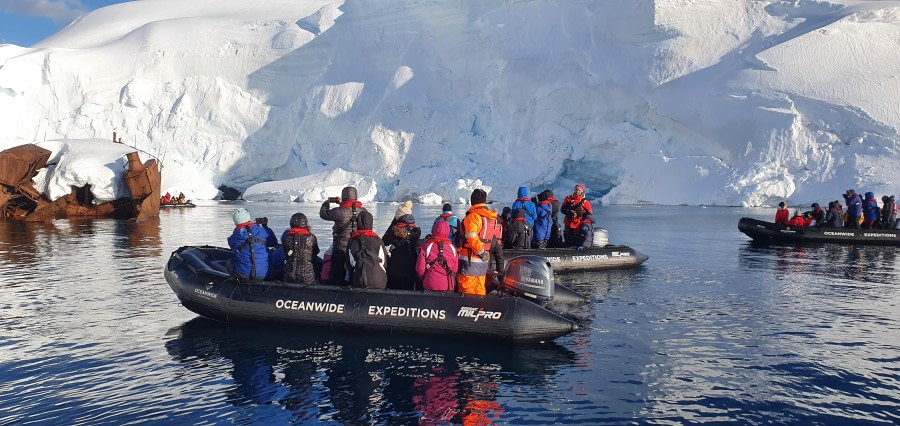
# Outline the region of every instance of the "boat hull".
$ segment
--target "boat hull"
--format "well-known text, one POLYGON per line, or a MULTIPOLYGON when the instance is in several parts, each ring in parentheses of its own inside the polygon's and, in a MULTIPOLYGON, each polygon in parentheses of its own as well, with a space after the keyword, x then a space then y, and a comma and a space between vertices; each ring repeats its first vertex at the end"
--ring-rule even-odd
POLYGON ((512 250, 504 250, 504 256, 508 258, 524 255, 535 255, 545 257, 550 263, 554 272, 561 273, 584 272, 638 267, 650 257, 627 246, 616 246, 608 245, 604 247, 592 247, 580 252, 573 248, 559 248, 512 250))
POLYGON ((829 243, 859 245, 869 245, 900 246, 900 231, 896 230, 880 229, 817 228, 813 227, 800 227, 781 225, 765 221, 745 217, 739 220, 738 229, 756 242, 769 243, 791 243, 795 244, 810 243, 829 243))
POLYGON ((171 255, 164 272, 167 281, 183 305, 193 312, 212 319, 228 322, 259 321, 269 323, 274 322, 330 329, 349 328, 360 330, 375 330, 396 333, 413 333, 461 336, 517 342, 548 341, 578 329, 578 324, 521 297, 491 295, 481 296, 444 292, 364 289, 328 286, 291 286, 282 282, 242 283, 230 277, 220 267, 231 253, 226 249, 207 247, 183 247, 171 255))

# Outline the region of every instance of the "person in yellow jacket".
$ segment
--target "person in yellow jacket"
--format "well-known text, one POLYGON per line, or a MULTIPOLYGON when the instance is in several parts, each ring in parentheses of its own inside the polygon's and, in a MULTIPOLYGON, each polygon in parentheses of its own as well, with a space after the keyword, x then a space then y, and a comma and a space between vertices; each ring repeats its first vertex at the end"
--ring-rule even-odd
POLYGON ((460 264, 458 276, 458 285, 460 293, 486 295, 485 281, 491 265, 491 255, 492 247, 499 244, 499 226, 497 226, 497 212, 488 208, 486 201, 487 193, 481 189, 475 189, 472 193, 470 199, 472 205, 462 223, 463 242, 458 249, 460 264))

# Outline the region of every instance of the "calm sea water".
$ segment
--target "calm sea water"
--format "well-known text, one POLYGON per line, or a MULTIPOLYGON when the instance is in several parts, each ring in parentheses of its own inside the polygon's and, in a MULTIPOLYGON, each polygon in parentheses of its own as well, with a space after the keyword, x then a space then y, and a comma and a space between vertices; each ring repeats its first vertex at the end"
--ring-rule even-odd
MULTIPOLYGON (((255 423, 407 423, 422 422, 538 424, 557 423, 595 424, 709 422, 832 424, 900 424, 900 276, 895 248, 833 246, 805 247, 752 247, 736 227, 739 216, 771 217, 769 209, 674 207, 602 207, 598 215, 613 243, 629 245, 651 256, 641 269, 560 276, 560 281, 592 297, 581 313, 587 327, 546 345, 515 346, 427 338, 226 326, 199 318, 179 305, 161 272, 168 255, 181 245, 223 245, 232 228, 230 214, 235 205, 209 202, 192 209, 167 209, 156 219, 137 224, 107 220, 86 221, 60 220, 44 224, 0 223, 0 424, 255 423)), ((317 218, 318 204, 252 203, 244 205, 256 216, 266 216, 279 235, 295 211, 307 212, 322 246, 330 237, 329 227, 317 218)), ((376 205, 376 231, 383 232, 396 206, 376 205)), ((430 223, 439 208, 417 206, 413 211, 422 223, 430 223)))

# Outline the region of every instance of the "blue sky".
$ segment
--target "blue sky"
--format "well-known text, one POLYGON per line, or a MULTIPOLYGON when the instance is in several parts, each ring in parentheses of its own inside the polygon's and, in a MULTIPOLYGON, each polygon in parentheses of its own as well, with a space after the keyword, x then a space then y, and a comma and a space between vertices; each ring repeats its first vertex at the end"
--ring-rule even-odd
POLYGON ((31 46, 56 32, 64 27, 75 18, 88 12, 108 5, 125 2, 125 0, 0 0, 0 43, 10 43, 25 46, 31 46))

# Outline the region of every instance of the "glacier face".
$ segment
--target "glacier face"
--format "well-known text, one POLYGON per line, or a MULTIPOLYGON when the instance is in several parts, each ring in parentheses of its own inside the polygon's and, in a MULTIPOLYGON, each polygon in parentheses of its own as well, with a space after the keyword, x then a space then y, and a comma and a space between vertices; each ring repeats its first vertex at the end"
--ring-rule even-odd
POLYGON ((193 198, 213 197, 219 185, 246 188, 256 183, 310 176, 339 176, 343 170, 374 180, 379 200, 421 198, 433 192, 448 200, 464 199, 475 186, 492 186, 492 199, 513 201, 518 185, 564 194, 577 182, 586 183, 589 194, 609 203, 760 205, 786 198, 795 203, 832 200, 849 187, 889 194, 900 175, 892 164, 900 143, 899 2, 658 0, 488 1, 471 2, 274 0, 254 5, 240 0, 219 0, 212 9, 199 2, 156 0, 119 4, 93 12, 34 47, 0 46, 0 114, 9 119, 0 130, 0 148, 46 139, 104 137, 117 130, 127 143, 154 154, 163 162, 164 190, 184 192, 193 198))

